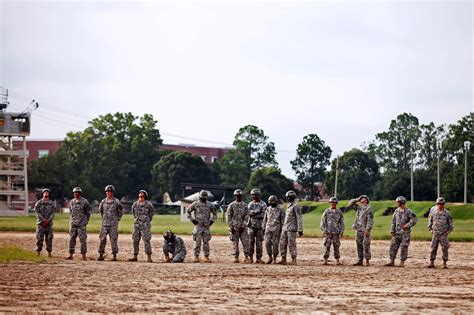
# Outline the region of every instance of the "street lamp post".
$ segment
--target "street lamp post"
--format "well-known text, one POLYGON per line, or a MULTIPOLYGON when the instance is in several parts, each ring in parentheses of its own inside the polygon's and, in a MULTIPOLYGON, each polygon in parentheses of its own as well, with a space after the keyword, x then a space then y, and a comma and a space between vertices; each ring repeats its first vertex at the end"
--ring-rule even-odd
POLYGON ((410 147, 411 165, 411 200, 413 203, 414 199, 414 179, 413 174, 414 168, 413 155, 413 151, 415 147, 415 141, 413 141, 410 143, 410 147))
POLYGON ((471 142, 469 141, 465 141, 464 144, 465 154, 465 158, 464 181, 464 204, 468 203, 467 202, 467 158, 470 147, 471 142))
POLYGON ((439 139, 437 142, 437 196, 439 199, 440 195, 440 157, 441 153, 442 143, 439 139))
POLYGON ((339 156, 337 156, 336 161, 336 165, 335 182, 335 188, 334 197, 338 198, 337 197, 337 193, 338 177, 338 166, 339 156))

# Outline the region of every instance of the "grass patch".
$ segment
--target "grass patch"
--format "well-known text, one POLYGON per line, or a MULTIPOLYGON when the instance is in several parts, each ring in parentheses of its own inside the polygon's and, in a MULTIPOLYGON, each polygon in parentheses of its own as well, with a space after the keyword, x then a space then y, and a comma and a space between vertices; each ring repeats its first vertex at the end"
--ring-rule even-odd
POLYGON ((36 256, 36 252, 28 250, 25 250, 17 246, 13 245, 9 245, 0 247, 0 262, 23 261, 41 262, 46 260, 46 258, 42 256, 36 256))

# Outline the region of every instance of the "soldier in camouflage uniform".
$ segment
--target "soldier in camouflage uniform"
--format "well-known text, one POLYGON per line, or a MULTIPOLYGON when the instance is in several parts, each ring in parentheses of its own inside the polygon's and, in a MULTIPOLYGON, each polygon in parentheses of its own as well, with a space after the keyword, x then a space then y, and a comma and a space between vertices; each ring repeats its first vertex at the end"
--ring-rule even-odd
POLYGON ((113 185, 108 185, 105 187, 106 197, 99 203, 99 211, 101 215, 102 219, 102 223, 100 232, 99 237, 99 255, 98 260, 103 262, 104 258, 105 248, 108 234, 111 242, 112 252, 113 256, 112 261, 117 261, 117 255, 119 250, 118 245, 118 224, 122 217, 123 213, 123 207, 121 203, 118 199, 114 197, 115 189, 113 185))
POLYGON ((267 253, 269 258, 266 264, 271 264, 276 261, 276 259, 279 253, 279 245, 281 233, 285 218, 285 211, 277 205, 278 200, 276 196, 273 195, 269 197, 268 202, 269 206, 266 211, 264 215, 262 226, 264 230, 264 239, 267 253))
POLYGON ((436 201, 437 205, 432 208, 428 220, 428 228, 432 233, 431 251, 430 260, 430 264, 427 268, 435 268, 434 262, 436 258, 439 243, 441 244, 443 255, 443 268, 447 268, 448 254, 449 244, 448 235, 452 232, 453 228, 452 218, 450 213, 445 207, 445 201, 443 197, 439 197, 436 201))
POLYGON ((171 230, 166 230, 163 235, 164 238, 163 251, 165 259, 165 262, 179 263, 183 262, 187 253, 186 248, 184 242, 181 237, 175 235, 171 230), (171 255, 171 259, 170 256, 168 256, 171 255))
POLYGON ((256 263, 264 264, 263 260, 261 259, 263 254, 263 249, 262 245, 264 238, 262 223, 267 206, 261 199, 261 194, 259 189, 251 189, 252 200, 248 205, 249 215, 248 227, 249 241, 249 249, 250 263, 254 262, 253 261, 253 256, 255 250, 256 252, 256 263))
POLYGON ((193 232, 193 238, 195 242, 194 254, 195 256, 194 262, 199 262, 199 258, 201 247, 201 243, 203 244, 204 262, 211 262, 209 258, 210 253, 209 242, 211 238, 210 226, 217 220, 217 211, 211 202, 207 201, 208 196, 208 192, 202 189, 199 194, 199 200, 192 203, 186 210, 187 217, 195 226, 193 232))
POLYGON ((287 199, 288 203, 286 214, 282 230, 282 234, 280 240, 280 245, 281 261, 277 263, 280 264, 287 265, 287 260, 286 258, 288 246, 292 259, 292 261, 288 263, 292 265, 297 265, 297 256, 296 235, 297 232, 299 236, 303 236, 303 230, 302 213, 300 208, 297 202, 295 201, 296 197, 296 193, 292 190, 289 190, 285 195, 287 199))
POLYGON ((391 231, 392 238, 389 252, 390 258, 390 262, 384 265, 387 266, 395 266, 394 262, 399 248, 401 248, 400 259, 400 266, 403 267, 408 255, 408 249, 410 242, 410 237, 411 229, 417 222, 417 217, 415 213, 405 205, 406 203, 406 197, 400 196, 396 198, 397 205, 397 209, 395 210, 392 218, 391 231))
POLYGON ((90 220, 91 210, 89 202, 84 198, 82 196, 82 189, 79 187, 74 187, 73 192, 74 198, 70 202, 70 226, 69 251, 69 255, 66 259, 72 260, 74 254, 77 237, 79 237, 81 254, 83 260, 86 260, 87 246, 87 233, 86 228, 89 221, 90 220))
POLYGON ((151 256, 152 254, 151 240, 152 236, 151 231, 151 223, 153 218, 154 212, 154 208, 152 204, 148 199, 148 193, 144 190, 139 190, 139 198, 132 206, 132 212, 135 218, 134 227, 132 238, 134 251, 133 256, 129 261, 138 261, 139 246, 140 238, 142 238, 144 242, 145 252, 147 256, 147 262, 152 262, 151 256))
POLYGON ((340 246, 340 239, 343 235, 345 226, 343 214, 341 210, 337 208, 338 199, 332 196, 329 200, 330 208, 326 209, 323 214, 321 219, 320 228, 325 238, 324 245, 325 250, 324 259, 324 265, 328 265, 328 260, 330 252, 331 244, 334 248, 334 256, 336 260, 336 265, 341 265, 339 248, 340 246))
POLYGON ((45 241, 49 257, 52 257, 51 253, 52 251, 53 229, 52 229, 55 212, 55 207, 54 202, 50 200, 51 194, 51 190, 47 188, 42 190, 42 199, 38 200, 35 204, 34 209, 37 216, 37 220, 36 222, 37 226, 36 231, 36 254, 39 256, 42 250, 43 245, 43 241, 45 241))
POLYGON ((249 212, 246 203, 242 199, 242 190, 238 189, 233 192, 236 200, 230 203, 227 208, 227 221, 229 228, 230 235, 230 239, 232 242, 233 251, 232 254, 235 258, 233 263, 239 263, 239 239, 242 244, 243 249, 245 257, 244 263, 250 263, 249 250, 249 239, 246 227, 247 223, 249 219, 249 212))
POLYGON ((370 266, 371 253, 370 246, 371 240, 370 233, 374 223, 373 215, 373 211, 369 204, 370 201, 367 195, 362 195, 357 199, 352 199, 349 205, 353 205, 360 201, 361 205, 357 207, 355 221, 352 226, 356 231, 356 240, 358 256, 358 261, 352 265, 358 266, 362 266, 364 257, 366 260, 366 265, 370 266))

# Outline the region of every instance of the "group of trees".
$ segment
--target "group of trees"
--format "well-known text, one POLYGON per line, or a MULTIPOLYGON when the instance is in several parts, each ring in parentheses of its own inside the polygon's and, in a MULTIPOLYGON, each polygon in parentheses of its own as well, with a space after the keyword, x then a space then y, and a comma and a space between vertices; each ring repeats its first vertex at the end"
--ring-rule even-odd
MULTIPOLYGON (((233 146, 223 158, 208 166, 200 157, 188 153, 157 150, 162 141, 153 116, 147 114, 139 118, 129 113, 118 113, 101 116, 91 121, 84 131, 67 133, 64 143, 56 153, 32 162, 29 166, 30 179, 34 181, 55 183, 69 191, 75 186, 80 186, 87 191, 88 198, 98 199, 103 197, 103 187, 111 183, 116 185, 118 195, 135 199, 138 189, 148 189, 153 199, 160 199, 165 191, 175 198, 181 194, 181 183, 186 182, 217 184, 240 187, 248 192, 255 187, 260 188, 265 199, 272 194, 283 196, 286 191, 293 188, 293 181, 284 176, 278 166, 275 145, 258 126, 248 125, 240 128, 234 138, 233 146)), ((393 198, 401 194, 409 196, 410 184, 411 150, 415 159, 415 195, 418 200, 433 200, 436 196, 436 172, 438 153, 441 159, 442 185, 441 190, 444 196, 451 200, 462 200, 462 172, 464 165, 463 142, 470 139, 469 131, 473 129, 473 115, 465 116, 455 124, 447 126, 421 125, 414 115, 403 113, 390 123, 388 131, 376 134, 373 142, 361 149, 351 149, 338 158, 338 197, 347 198, 366 193, 377 199, 393 198), (438 140, 443 144, 439 148, 438 140)), ((324 182, 328 192, 333 194, 336 169, 336 159, 329 161, 333 150, 316 134, 308 134, 298 146, 295 159, 290 163, 304 192, 314 198, 319 192, 314 190, 314 182, 324 182)), ((474 168, 470 168, 470 177, 472 178, 474 168)), ((468 163, 473 166, 471 154, 468 163)), ((472 182, 469 191, 474 191, 472 182)))

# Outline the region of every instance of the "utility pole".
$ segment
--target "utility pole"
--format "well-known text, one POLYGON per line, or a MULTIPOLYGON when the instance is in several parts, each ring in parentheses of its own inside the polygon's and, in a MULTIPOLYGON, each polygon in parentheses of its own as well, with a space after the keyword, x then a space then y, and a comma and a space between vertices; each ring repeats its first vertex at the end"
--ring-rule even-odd
POLYGON ((414 179, 413 174, 414 168, 414 164, 413 159, 414 161, 413 155, 413 151, 415 147, 415 141, 411 141, 410 146, 411 165, 411 200, 413 203, 414 199, 414 179))
POLYGON ((465 160, 464 179, 464 204, 468 203, 467 202, 467 158, 470 147, 471 142, 470 141, 466 141, 464 142, 465 156, 465 160))
POLYGON ((437 196, 439 199, 440 195, 440 159, 442 144, 441 140, 438 140, 437 143, 437 196))
POLYGON ((337 193, 338 177, 338 166, 339 156, 337 156, 336 161, 336 168, 335 172, 336 170, 335 177, 335 188, 334 197, 338 198, 337 197, 337 193))

